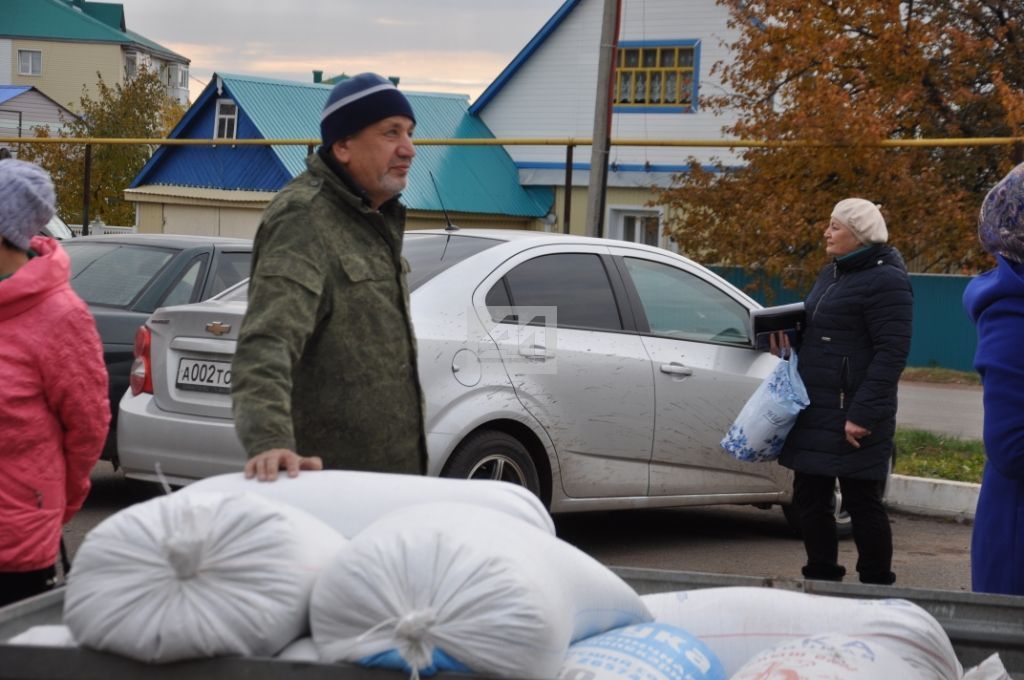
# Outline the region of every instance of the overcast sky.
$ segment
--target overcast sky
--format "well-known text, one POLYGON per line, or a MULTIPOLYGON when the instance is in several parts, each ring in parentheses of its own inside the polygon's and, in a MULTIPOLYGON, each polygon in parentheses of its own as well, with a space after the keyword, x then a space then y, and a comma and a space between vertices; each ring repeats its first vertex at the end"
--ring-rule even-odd
POLYGON ((562 5, 563 0, 340 0, 122 0, 128 28, 190 59, 191 91, 193 101, 214 71, 311 82, 313 69, 323 70, 325 77, 371 71, 400 78, 403 89, 463 93, 475 99, 562 5))

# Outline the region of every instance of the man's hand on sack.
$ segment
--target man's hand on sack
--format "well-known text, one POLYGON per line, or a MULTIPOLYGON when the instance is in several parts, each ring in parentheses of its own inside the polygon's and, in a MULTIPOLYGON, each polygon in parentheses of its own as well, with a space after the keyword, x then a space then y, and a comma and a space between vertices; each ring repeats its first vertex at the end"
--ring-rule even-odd
POLYGON ((278 448, 265 451, 249 459, 245 465, 244 474, 247 479, 255 477, 260 481, 276 481, 279 469, 286 469, 288 477, 294 477, 298 475, 300 470, 323 470, 323 460, 317 456, 302 456, 291 450, 278 448))

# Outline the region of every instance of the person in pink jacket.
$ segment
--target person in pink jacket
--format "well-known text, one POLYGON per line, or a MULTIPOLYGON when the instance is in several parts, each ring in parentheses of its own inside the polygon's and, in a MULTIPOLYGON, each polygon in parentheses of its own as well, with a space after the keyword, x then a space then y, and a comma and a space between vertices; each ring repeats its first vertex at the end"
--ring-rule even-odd
POLYGON ((99 336, 90 311, 69 285, 70 259, 56 240, 36 235, 54 213, 54 189, 48 174, 36 165, 16 160, 0 160, 0 424, 0 606, 51 589, 56 577, 55 565, 63 526, 80 509, 90 489, 90 473, 101 452, 110 420, 106 373, 99 336))

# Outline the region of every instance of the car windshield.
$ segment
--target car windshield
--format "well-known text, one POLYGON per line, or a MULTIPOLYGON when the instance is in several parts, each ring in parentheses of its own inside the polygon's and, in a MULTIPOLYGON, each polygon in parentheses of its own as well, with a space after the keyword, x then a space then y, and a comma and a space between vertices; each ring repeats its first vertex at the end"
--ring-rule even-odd
POLYGON ((76 239, 64 245, 71 261, 71 286, 86 303, 119 307, 128 307, 162 268, 174 257, 174 251, 160 248, 129 245, 114 242, 100 243, 87 243, 76 239))
MULTIPOLYGON (((504 242, 498 239, 444 234, 423 234, 407 233, 403 240, 403 255, 411 265, 408 280, 409 289, 413 291, 446 269, 469 257, 504 242)), ((248 281, 224 292, 215 298, 220 301, 233 302, 247 300, 248 281)))

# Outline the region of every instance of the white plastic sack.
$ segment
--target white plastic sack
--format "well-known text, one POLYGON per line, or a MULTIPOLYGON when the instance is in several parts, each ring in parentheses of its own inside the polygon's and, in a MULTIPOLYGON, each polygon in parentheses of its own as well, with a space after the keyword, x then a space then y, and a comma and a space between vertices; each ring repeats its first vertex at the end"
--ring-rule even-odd
POLYGON ((879 642, 837 634, 824 634, 783 643, 762 652, 748 662, 735 674, 731 676, 731 680, 764 680, 768 678, 798 678, 802 680, 929 680, 933 676, 912 667, 879 642))
POLYGON ((8 640, 6 644, 28 646, 76 647, 77 644, 69 628, 64 625, 40 625, 32 627, 8 640))
POLYGON ((998 653, 988 656, 982 663, 967 670, 964 674, 962 680, 1013 680, 1001 660, 998 653))
POLYGON ((312 634, 323 660, 416 669, 423 676, 438 670, 456 670, 526 678, 554 678, 571 642, 622 626, 651 621, 639 596, 619 577, 584 552, 534 526, 495 510, 458 503, 439 503, 403 508, 383 517, 354 537, 322 573, 314 589, 311 611, 312 634))
POLYGON ((307 636, 296 640, 280 651, 275 657, 282 660, 310 662, 319 662, 320 660, 318 651, 311 637, 307 636))
POLYGON ((577 642, 570 646, 567 656, 557 677, 567 680, 577 679, 596 680, 725 680, 727 676, 721 663, 707 645, 680 628, 660 623, 646 623, 615 629, 577 642))
POLYGON ((747 401, 721 442, 721 446, 736 459, 748 462, 758 462, 776 460, 780 455, 787 436, 795 423, 800 411, 809 405, 809 397, 798 372, 797 353, 791 350, 789 359, 779 361, 772 373, 764 380, 747 401))
POLYGON ((541 501, 525 488, 510 483, 487 480, 468 480, 341 470, 304 471, 292 479, 282 472, 274 482, 261 482, 254 479, 245 479, 243 473, 229 473, 200 480, 182 489, 177 493, 214 492, 253 492, 290 504, 316 516, 349 538, 383 515, 405 506, 435 502, 461 502, 498 510, 532 524, 552 535, 556 532, 551 517, 541 501))
POLYGON ((962 669, 948 636, 937 621, 921 607, 902 599, 859 599, 822 596, 771 588, 743 587, 725 587, 644 595, 643 600, 657 621, 681 627, 705 642, 720 659, 729 675, 761 651, 787 641, 830 632, 857 637, 872 643, 882 644, 926 677, 947 680, 960 680, 962 669))
POLYGON ((171 494, 129 507, 106 519, 87 535, 76 556, 65 594, 64 621, 81 645, 147 662, 162 662, 223 655, 271 655, 308 631, 309 598, 317 573, 348 541, 312 515, 254 494, 196 494, 171 494))

